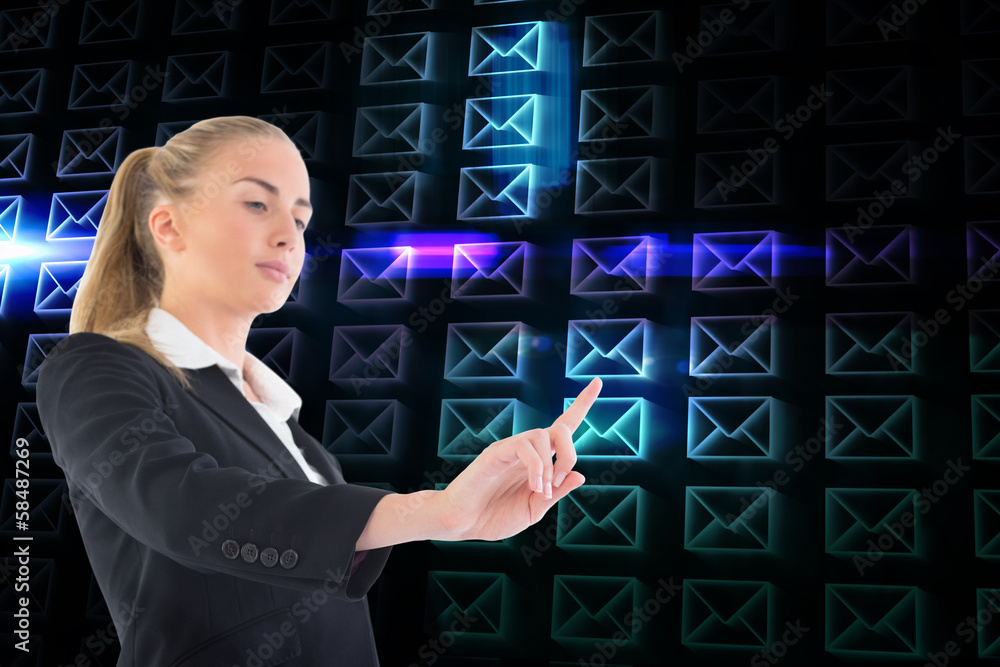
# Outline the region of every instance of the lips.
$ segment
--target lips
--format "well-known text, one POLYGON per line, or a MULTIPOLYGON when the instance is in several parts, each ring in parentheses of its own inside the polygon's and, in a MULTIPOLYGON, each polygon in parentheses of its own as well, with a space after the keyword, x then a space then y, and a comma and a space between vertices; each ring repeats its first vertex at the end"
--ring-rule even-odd
POLYGON ((287 279, 290 275, 289 267, 285 262, 279 261, 268 261, 266 262, 258 263, 257 266, 273 269, 281 273, 287 279))

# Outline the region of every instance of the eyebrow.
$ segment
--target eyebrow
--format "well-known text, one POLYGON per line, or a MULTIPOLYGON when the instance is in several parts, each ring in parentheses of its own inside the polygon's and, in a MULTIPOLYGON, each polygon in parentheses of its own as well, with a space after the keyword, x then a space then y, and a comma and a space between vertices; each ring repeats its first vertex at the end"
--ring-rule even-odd
MULTIPOLYGON (((279 189, 272 184, 264 180, 251 176, 247 176, 234 182, 237 183, 246 180, 256 183, 271 193, 276 196, 279 194, 279 189)), ((310 202, 302 198, 296 200, 296 205, 311 209, 312 209, 310 202)))

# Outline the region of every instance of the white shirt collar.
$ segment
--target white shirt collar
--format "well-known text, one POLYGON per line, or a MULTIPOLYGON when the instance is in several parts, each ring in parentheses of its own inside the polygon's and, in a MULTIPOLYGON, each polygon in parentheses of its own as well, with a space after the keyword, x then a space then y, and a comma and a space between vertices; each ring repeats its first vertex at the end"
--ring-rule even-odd
POLYGON ((302 404, 301 397, 276 373, 247 350, 242 370, 197 336, 170 312, 158 307, 152 307, 145 329, 155 348, 180 368, 198 369, 218 365, 243 395, 243 372, 254 393, 284 422, 291 416, 297 420, 302 404))

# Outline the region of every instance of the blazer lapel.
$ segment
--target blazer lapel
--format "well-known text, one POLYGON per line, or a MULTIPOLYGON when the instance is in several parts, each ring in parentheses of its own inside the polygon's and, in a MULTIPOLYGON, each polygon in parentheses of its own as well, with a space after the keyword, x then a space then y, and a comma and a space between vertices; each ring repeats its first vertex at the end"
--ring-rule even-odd
MULTIPOLYGON (((186 369, 197 391, 196 396, 206 407, 242 436, 280 470, 287 477, 299 479, 308 479, 304 472, 293 460, 289 465, 282 462, 288 458, 287 449, 282 441, 252 405, 242 396, 222 370, 216 365, 198 369, 186 369), (280 455, 286 451, 285 457, 280 455)), ((326 476, 324 468, 312 464, 326 476)))

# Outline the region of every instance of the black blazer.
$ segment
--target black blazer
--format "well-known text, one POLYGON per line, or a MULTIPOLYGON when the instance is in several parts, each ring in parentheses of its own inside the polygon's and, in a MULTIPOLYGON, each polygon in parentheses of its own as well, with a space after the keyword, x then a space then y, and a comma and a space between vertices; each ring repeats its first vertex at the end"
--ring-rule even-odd
POLYGON ((61 340, 42 363, 37 380, 37 410, 57 464, 66 474, 71 502, 92 568, 113 617, 122 647, 118 667, 363 666, 378 664, 365 594, 383 569, 390 548, 355 553, 355 545, 375 505, 388 491, 345 484, 339 463, 291 417, 287 422, 307 461, 332 482, 326 487, 310 482, 275 433, 218 366, 186 371, 198 395, 188 394, 164 368, 138 348, 96 333, 75 333, 61 340))

